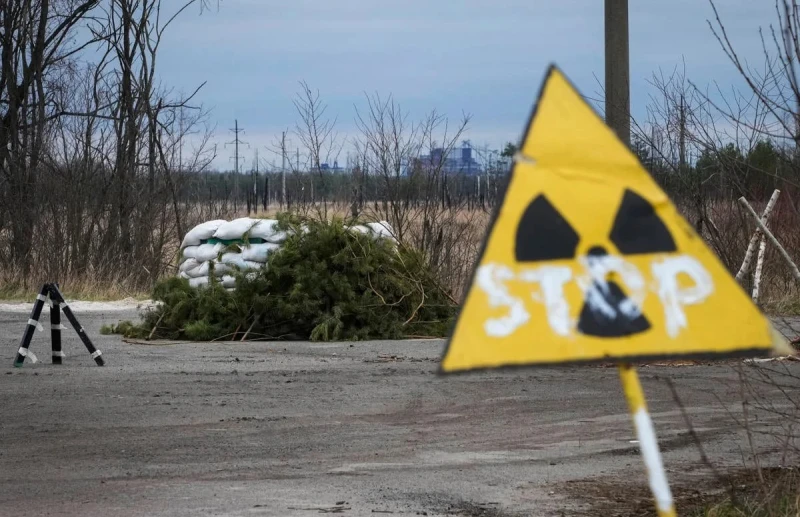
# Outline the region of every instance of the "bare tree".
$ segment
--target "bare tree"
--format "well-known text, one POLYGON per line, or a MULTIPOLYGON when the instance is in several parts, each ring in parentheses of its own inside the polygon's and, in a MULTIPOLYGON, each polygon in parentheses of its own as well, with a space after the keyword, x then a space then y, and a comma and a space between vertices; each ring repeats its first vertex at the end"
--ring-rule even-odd
POLYGON ((58 75, 69 66, 74 56, 92 42, 91 38, 78 39, 76 29, 98 5, 99 0, 88 0, 80 2, 65 0, 8 0, 0 3, 0 118, 0 173, 4 179, 0 202, 6 214, 1 220, 8 221, 11 233, 11 258, 19 267, 22 274, 28 274, 31 268, 32 230, 36 221, 37 190, 39 179, 35 173, 41 159, 48 122, 58 114, 58 109, 47 96, 47 86, 58 82, 58 75))
MULTIPOLYGON (((328 106, 322 101, 318 90, 313 91, 305 81, 300 81, 301 90, 296 96, 293 102, 300 119, 295 128, 295 133, 306 150, 310 169, 318 178, 317 191, 321 193, 322 203, 322 215, 327 214, 327 202, 329 183, 326 179, 327 174, 322 170, 322 164, 330 162, 332 158, 338 158, 344 144, 335 132, 336 118, 332 119, 328 118, 326 114, 328 106)), ((313 177, 309 183, 311 193, 311 204, 315 206, 313 177)))
POLYGON ((730 39, 714 0, 708 0, 714 12, 714 20, 708 20, 709 26, 725 54, 738 71, 752 92, 771 115, 769 124, 757 128, 763 136, 778 140, 791 140, 795 148, 800 147, 800 78, 797 74, 797 62, 800 57, 800 7, 796 0, 775 0, 776 23, 770 24, 767 30, 759 28, 763 53, 765 58, 760 69, 755 68, 743 61, 730 39))
POLYGON ((0 263, 3 267, 1 281, 30 285, 42 280, 75 279, 120 280, 119 285, 144 287, 170 267, 176 242, 195 216, 185 200, 191 195, 184 179, 189 172, 198 173, 209 164, 208 130, 202 131, 208 113, 189 103, 196 92, 186 96, 176 95, 156 83, 157 56, 165 32, 173 20, 191 6, 208 7, 204 0, 187 0, 168 15, 159 0, 110 0, 106 2, 67 0, 13 0, 0 3, 0 118, 0 263), (198 147, 187 153, 182 152, 190 137, 198 147))
POLYGON ((476 245, 481 240, 470 233, 482 234, 485 221, 478 221, 485 213, 468 210, 466 197, 451 195, 448 184, 458 182, 458 175, 448 168, 448 156, 460 140, 469 123, 470 116, 465 114, 452 128, 448 119, 434 110, 421 121, 414 123, 390 95, 385 99, 376 94, 366 96, 366 108, 360 110, 356 106, 356 122, 361 137, 354 143, 359 157, 360 180, 370 175, 376 179, 378 190, 372 207, 365 207, 364 214, 389 222, 401 244, 411 246, 423 253, 437 275, 441 285, 447 286, 452 298, 458 296, 477 255, 476 245))

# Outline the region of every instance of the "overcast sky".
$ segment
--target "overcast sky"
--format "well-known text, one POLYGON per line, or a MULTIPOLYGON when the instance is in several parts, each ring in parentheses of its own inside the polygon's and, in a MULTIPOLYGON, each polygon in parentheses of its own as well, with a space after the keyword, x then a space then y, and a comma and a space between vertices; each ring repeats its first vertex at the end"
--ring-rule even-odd
MULTIPOLYGON (((501 147, 503 142, 518 140, 548 64, 554 61, 585 95, 599 95, 603 78, 603 0, 222 0, 218 8, 201 14, 192 8, 175 21, 164 42, 159 64, 164 83, 189 92, 207 80, 197 99, 212 110, 219 156, 214 165, 221 168, 231 167, 232 148, 223 148, 221 144, 232 139, 234 119, 247 131, 242 136, 251 146, 242 150, 249 167, 255 146, 263 157, 270 154, 263 148, 297 120, 292 100, 301 79, 318 88, 342 135, 355 134, 353 104, 363 104, 365 91, 392 95, 416 119, 433 107, 455 119, 464 111, 473 115, 468 136, 475 145, 501 147)), ((634 116, 642 116, 649 91, 646 81, 658 68, 668 71, 685 61, 688 76, 696 83, 738 83, 736 73, 711 33, 706 21, 714 15, 706 0, 630 0, 631 103, 634 116)), ((774 0, 717 0, 718 9, 740 54, 756 63, 762 58, 758 27, 766 27, 775 20, 774 0)))

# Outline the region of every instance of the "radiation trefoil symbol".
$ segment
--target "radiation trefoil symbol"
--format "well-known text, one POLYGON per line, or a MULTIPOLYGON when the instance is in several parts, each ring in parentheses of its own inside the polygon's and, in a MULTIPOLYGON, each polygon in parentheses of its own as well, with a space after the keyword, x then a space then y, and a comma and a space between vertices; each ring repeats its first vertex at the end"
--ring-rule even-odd
MULTIPOLYGON (((576 329, 586 335, 609 338, 626 336, 646 331, 651 328, 651 324, 642 313, 638 303, 627 296, 623 288, 615 280, 608 278, 609 267, 613 260, 603 245, 593 245, 583 260, 591 278, 591 285, 586 288, 584 301, 576 329)), ((517 229, 515 241, 515 258, 519 264, 534 264, 545 261, 575 259, 580 238, 576 231, 547 198, 543 193, 532 201, 523 214, 517 229)), ((649 202, 631 190, 626 188, 608 238, 623 255, 665 253, 678 251, 674 239, 649 202)))
POLYGON ((627 147, 615 135, 559 71, 553 67, 548 74, 520 145, 505 191, 496 210, 441 363, 442 372, 565 362, 711 356, 763 356, 784 343, 766 318, 627 147))

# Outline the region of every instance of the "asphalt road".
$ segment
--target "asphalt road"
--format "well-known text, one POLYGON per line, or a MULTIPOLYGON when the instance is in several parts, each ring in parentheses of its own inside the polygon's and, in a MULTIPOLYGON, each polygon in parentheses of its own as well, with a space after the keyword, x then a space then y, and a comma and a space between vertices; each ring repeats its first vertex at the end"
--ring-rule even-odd
MULTIPOLYGON (((0 374, 0 515, 132 516, 167 515, 295 516, 334 513, 352 516, 399 515, 571 515, 591 511, 591 504, 566 489, 570 481, 594 479, 644 485, 645 477, 615 369, 600 367, 531 369, 504 373, 482 373, 440 378, 436 374, 442 341, 335 343, 179 344, 161 346, 124 344, 118 336, 99 336, 99 325, 133 317, 131 311, 77 313, 106 359, 107 366, 97 368, 71 330, 65 333, 65 365, 50 365, 48 335, 38 332, 32 346, 41 362, 11 368, 27 313, 0 311, 0 340, 4 351, 0 374)), ((734 467, 750 456, 742 428, 733 419, 742 417, 738 362, 714 366, 644 367, 640 370, 672 485, 698 484, 708 475, 664 377, 672 378, 712 461, 720 468, 734 467)), ((764 412, 756 427, 779 430, 782 417, 764 412)), ((764 387, 762 392, 778 407, 789 407, 776 388, 764 387)), ((798 363, 780 363, 780 367, 800 376, 798 363)), ((774 441, 758 438, 758 447, 774 450, 774 441)), ((749 376, 762 366, 747 365, 743 369, 749 376)))

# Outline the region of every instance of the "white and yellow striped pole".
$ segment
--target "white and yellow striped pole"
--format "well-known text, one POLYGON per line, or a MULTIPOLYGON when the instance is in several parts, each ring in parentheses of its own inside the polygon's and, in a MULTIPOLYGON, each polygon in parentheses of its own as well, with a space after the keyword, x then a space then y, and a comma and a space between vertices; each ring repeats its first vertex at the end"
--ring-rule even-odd
POLYGON ((631 364, 621 364, 619 368, 621 383, 628 403, 643 459, 646 467, 651 492, 654 498, 658 517, 677 517, 670 488, 667 479, 652 421, 648 412, 644 395, 636 369, 631 364))

